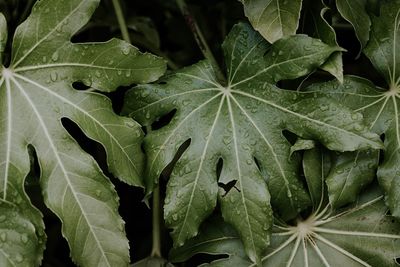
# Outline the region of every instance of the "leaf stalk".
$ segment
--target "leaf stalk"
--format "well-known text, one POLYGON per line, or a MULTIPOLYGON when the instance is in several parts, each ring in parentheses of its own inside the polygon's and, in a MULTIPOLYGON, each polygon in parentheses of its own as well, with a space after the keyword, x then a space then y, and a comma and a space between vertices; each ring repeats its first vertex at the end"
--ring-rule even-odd
POLYGON ((123 40, 129 43, 131 43, 129 34, 127 26, 125 20, 122 10, 119 0, 112 0, 112 1, 116 15, 121 32, 123 40))
POLYGON ((225 85, 227 84, 226 79, 209 47, 194 17, 190 12, 188 6, 184 0, 175 0, 186 22, 190 29, 199 48, 203 54, 205 58, 209 61, 216 74, 218 80, 221 84, 225 85))

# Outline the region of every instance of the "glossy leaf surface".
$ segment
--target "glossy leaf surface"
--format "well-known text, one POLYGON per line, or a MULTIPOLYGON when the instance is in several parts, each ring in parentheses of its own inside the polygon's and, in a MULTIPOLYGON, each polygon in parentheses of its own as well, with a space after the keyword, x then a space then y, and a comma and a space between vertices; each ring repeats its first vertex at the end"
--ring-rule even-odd
POLYGON ((323 91, 339 100, 343 103, 357 111, 362 112, 368 123, 370 129, 379 134, 385 134, 385 150, 383 162, 379 167, 378 172, 378 176, 380 183, 386 194, 386 201, 393 215, 400 218, 400 184, 399 175, 400 171, 398 162, 399 158, 398 148, 400 147, 400 123, 399 110, 400 74, 397 67, 399 61, 398 56, 400 49, 398 42, 400 35, 399 25, 400 1, 386 1, 381 4, 381 9, 380 16, 373 18, 372 25, 371 38, 365 50, 366 55, 368 56, 373 64, 386 80, 388 89, 384 90, 377 88, 369 81, 355 77, 347 77, 343 86, 339 85, 334 82, 311 86, 309 90, 323 91))
POLYGON ((148 191, 152 189, 162 171, 172 160, 179 147, 189 139, 190 145, 177 162, 168 184, 164 210, 165 221, 173 230, 172 235, 176 246, 180 246, 189 238, 197 234, 200 223, 213 211, 218 197, 224 219, 235 227, 243 240, 248 254, 254 262, 268 244, 271 216, 269 189, 272 196, 271 203, 284 218, 292 218, 311 203, 298 177, 299 161, 295 156, 290 159, 290 144, 282 135, 282 130, 288 130, 304 138, 317 139, 331 149, 342 150, 353 150, 381 146, 378 136, 366 131, 360 116, 334 102, 329 103, 317 94, 299 93, 279 89, 273 84, 283 79, 292 79, 306 74, 323 64, 328 57, 340 48, 327 45, 318 40, 302 35, 280 40, 271 46, 247 24, 238 24, 232 30, 223 45, 227 69, 228 85, 218 84, 215 74, 207 61, 203 61, 168 76, 158 84, 135 87, 127 94, 124 112, 132 116, 144 125, 149 126, 161 117, 176 110, 170 123, 160 129, 154 130, 145 138, 145 149, 148 156, 147 175, 148 191), (221 173, 217 178, 217 164, 221 158, 223 162, 221 173), (220 188, 219 193, 217 183, 231 185, 231 189, 220 188), (260 172, 268 174, 264 178, 260 172))
POLYGON ((286 37, 295 34, 299 24, 300 11, 302 4, 302 0, 294 0, 290 1, 284 0, 240 0, 244 6, 244 11, 249 20, 254 28, 261 33, 264 38, 271 43, 276 41, 283 37, 286 37))
MULTIPOLYGON (((384 203, 383 198, 376 185, 359 195, 355 204, 344 209, 333 209, 324 196, 324 186, 321 187, 319 204, 315 205, 312 213, 306 218, 299 218, 294 225, 288 225, 276 220, 270 246, 261 260, 264 267, 277 266, 309 267, 330 266, 358 266, 362 267, 369 266, 397 266, 396 259, 400 254, 400 224, 392 217, 387 214, 388 210, 384 203)), ((221 222, 204 225, 199 236, 189 241, 184 247, 172 250, 170 254, 172 260, 178 262, 188 259, 197 253, 205 253, 217 255, 228 255, 228 258, 223 258, 201 266, 216 266, 220 267, 231 266, 255 266, 255 264, 246 259, 240 240, 232 229, 221 222)), ((319 153, 319 158, 316 162, 317 157, 304 162, 307 168, 315 168, 324 164, 323 159, 323 153, 319 153)), ((319 182, 314 177, 307 178, 307 183, 313 180, 323 185, 324 177, 319 176, 319 182)))
MULTIPOLYGON (((125 236, 123 222, 118 213, 118 198, 112 184, 104 175, 93 158, 84 152, 62 125, 61 118, 67 118, 75 122, 88 137, 102 143, 107 153, 107 161, 110 171, 121 180, 133 185, 142 186, 141 175, 143 156, 140 149, 142 134, 139 124, 130 119, 116 116, 112 110, 110 100, 102 94, 75 90, 71 83, 79 81, 100 91, 109 92, 122 85, 152 81, 164 73, 165 67, 163 60, 147 54, 141 54, 137 49, 122 41, 116 39, 103 43, 74 44, 69 40, 88 21, 98 4, 98 0, 73 0, 69 1, 43 0, 35 4, 28 19, 16 28, 12 45, 12 59, 9 67, 1 66, 0 77, 0 201, 12 207, 18 215, 15 226, 25 219, 27 227, 18 229, 21 241, 29 240, 29 245, 22 247, 16 240, 17 233, 7 233, 8 237, 1 240, 5 242, 0 259, 4 266, 38 266, 43 248, 43 228, 40 215, 31 205, 24 191, 24 180, 30 168, 27 146, 32 145, 36 152, 41 170, 41 185, 46 205, 60 218, 63 224, 62 232, 70 246, 73 260, 81 266, 127 266, 129 262, 128 242, 125 236)), ((3 25, 0 21, 0 30, 3 38, 3 25)), ((4 223, 0 227, 7 227, 4 223)))

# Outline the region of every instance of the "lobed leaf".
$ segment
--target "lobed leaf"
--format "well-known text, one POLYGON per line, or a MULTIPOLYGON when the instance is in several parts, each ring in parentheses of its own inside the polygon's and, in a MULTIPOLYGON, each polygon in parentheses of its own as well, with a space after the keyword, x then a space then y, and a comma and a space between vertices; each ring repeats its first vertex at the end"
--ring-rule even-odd
POLYGON ((215 208, 218 197, 224 219, 236 228, 252 261, 257 261, 258 257, 268 244, 271 221, 270 194, 273 206, 284 219, 294 218, 298 212, 309 206, 309 198, 298 178, 299 161, 297 157, 290 158, 290 144, 282 135, 282 130, 288 130, 304 138, 319 140, 329 148, 341 151, 381 147, 378 136, 365 130, 360 116, 334 102, 327 105, 328 101, 317 94, 300 93, 278 89, 274 84, 282 79, 293 79, 306 74, 323 64, 329 56, 341 48, 329 46, 316 39, 301 35, 279 40, 270 46, 247 24, 238 24, 232 30, 223 45, 227 69, 228 85, 218 84, 214 71, 206 60, 167 76, 157 84, 138 86, 128 92, 123 112, 135 118, 143 125, 150 126, 161 117, 177 110, 169 124, 148 134, 144 144, 148 159, 146 171, 148 193, 150 193, 163 169, 170 163, 181 145, 190 139, 190 145, 177 162, 168 184, 164 210, 166 224, 173 229, 172 235, 175 246, 180 246, 189 238, 196 235, 200 224, 215 208), (218 184, 232 185, 230 190, 218 189, 218 184), (220 175, 217 175, 217 165, 221 158, 223 163, 220 175), (269 177, 264 177, 261 173, 267 173, 269 177))
POLYGON ((344 86, 339 86, 334 83, 329 83, 317 86, 313 86, 311 90, 326 91, 326 87, 335 88, 329 94, 344 102, 346 105, 350 105, 356 110, 362 112, 368 123, 370 129, 379 134, 385 134, 385 150, 383 162, 378 169, 378 175, 379 181, 386 194, 386 202, 394 216, 399 217, 400 213, 398 167, 397 163, 399 158, 398 148, 400 147, 399 129, 399 106, 400 76, 396 67, 398 60, 398 53, 400 47, 397 41, 400 36, 399 25, 400 1, 386 1, 381 4, 381 9, 380 16, 373 18, 372 23, 371 38, 365 50, 366 55, 368 56, 375 67, 382 75, 385 79, 388 86, 388 90, 377 89, 371 82, 355 77, 347 77, 344 86))
MULTIPOLYGON (((70 41, 71 37, 87 22, 99 3, 99 0, 43 0, 36 2, 29 17, 16 29, 12 45, 12 59, 9 67, 1 67, 0 76, 0 143, 0 190, 3 201, 24 210, 22 216, 32 215, 28 219, 34 224, 36 229, 28 229, 39 237, 43 227, 38 213, 31 205, 27 208, 20 203, 19 197, 30 204, 23 190, 24 180, 29 170, 27 144, 32 145, 36 151, 41 171, 40 181, 45 203, 62 221, 62 232, 69 244, 73 261, 82 266, 127 266, 129 262, 129 246, 125 236, 123 222, 118 213, 118 197, 111 182, 106 178, 93 158, 85 153, 63 127, 61 119, 68 118, 77 124, 87 136, 101 143, 106 150, 108 167, 112 173, 123 181, 135 186, 142 186, 141 176, 143 159, 140 147, 143 134, 139 124, 130 119, 117 116, 113 113, 110 100, 100 93, 74 90, 72 83, 80 81, 100 91, 109 92, 119 86, 152 81, 162 75, 165 69, 164 61, 151 55, 140 53, 137 49, 122 41, 115 39, 102 43, 75 44, 70 41)), ((40 256, 43 249, 38 238, 32 238, 33 245, 26 251, 32 254, 36 251, 40 256)), ((38 266, 40 261, 25 257, 17 266, 38 266)), ((8 245, 17 249, 19 245, 10 239, 8 245)), ((14 266, 11 263, 3 266, 14 266)))
MULTIPOLYGON (((344 209, 333 209, 328 202, 324 201, 324 176, 320 176, 319 183, 323 185, 319 194, 321 198, 318 205, 314 205, 313 212, 304 219, 300 217, 292 226, 276 219, 271 239, 271 245, 267 249, 261 260, 263 266, 308 266, 312 267, 323 266, 397 266, 396 259, 400 254, 400 225, 388 214, 388 210, 384 203, 382 194, 375 184, 359 196, 355 204, 344 209)), ((216 266, 220 267, 231 266, 256 266, 251 261, 247 260, 243 252, 243 248, 237 234, 227 225, 219 221, 212 221, 203 226, 201 233, 187 243, 184 247, 173 249, 170 253, 171 261, 178 262, 188 259, 198 253, 204 253, 216 255, 228 255, 228 257, 222 258, 200 266, 216 266)), ((315 153, 313 159, 309 158, 306 164, 321 165, 325 165, 323 156, 324 152, 314 150, 315 153)), ((310 176, 306 183, 312 180, 310 176)))

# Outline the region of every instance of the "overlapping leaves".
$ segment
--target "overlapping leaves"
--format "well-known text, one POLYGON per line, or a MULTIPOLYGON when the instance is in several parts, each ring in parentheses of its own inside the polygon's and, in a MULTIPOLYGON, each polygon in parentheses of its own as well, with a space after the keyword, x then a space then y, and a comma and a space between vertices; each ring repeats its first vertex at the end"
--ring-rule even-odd
POLYGON ((251 260, 255 261, 269 243, 268 237, 272 220, 269 191, 273 206, 284 219, 293 218, 297 213, 310 205, 309 197, 298 179, 299 160, 296 156, 290 158, 290 144, 282 135, 282 130, 288 130, 304 138, 317 139, 331 149, 341 151, 381 147, 378 136, 367 132, 359 115, 317 94, 301 94, 276 88, 275 83, 281 80, 297 78, 308 73, 325 62, 328 57, 341 48, 327 45, 318 40, 300 35, 280 40, 270 46, 247 24, 237 24, 223 43, 228 79, 227 85, 219 84, 211 67, 207 61, 203 61, 168 76, 158 84, 138 86, 127 94, 124 110, 144 125, 150 126, 159 118, 176 110, 170 123, 160 129, 151 131, 145 139, 145 149, 148 156, 147 175, 148 190, 151 191, 161 172, 172 160, 181 145, 190 139, 190 145, 177 162, 168 184, 164 210, 164 214, 167 224, 174 229, 172 233, 176 246, 180 246, 189 238, 197 234, 200 223, 213 211, 218 197, 224 219, 237 229, 251 260), (217 174, 217 164, 222 161, 221 171, 217 174), (232 186, 218 189, 218 183, 232 186))
POLYGON ((399 218, 400 214, 400 178, 399 180, 400 171, 398 162, 400 158, 399 150, 400 146, 400 121, 399 113, 400 73, 398 67, 400 48, 399 40, 400 36, 399 24, 400 22, 400 1, 384 1, 381 5, 381 9, 380 16, 372 18, 372 29, 370 39, 365 49, 365 54, 369 57, 375 68, 379 71, 386 81, 388 89, 376 88, 370 81, 355 77, 346 77, 344 85, 340 85, 333 82, 320 85, 315 85, 309 88, 309 90, 323 91, 338 99, 355 110, 363 113, 370 129, 379 134, 384 134, 385 138, 385 151, 383 161, 378 170, 378 176, 380 184, 383 188, 386 194, 386 201, 393 215, 399 218))
MULTIPOLYGON (((13 38, 11 63, 8 68, 2 66, 0 73, 0 208, 0 266, 37 266, 40 262, 45 240, 41 215, 31 204, 24 190, 24 180, 30 169, 28 144, 35 149, 41 171, 40 181, 46 205, 63 221, 62 231, 70 246, 73 260, 82 266, 127 266, 129 262, 128 242, 125 236, 123 222, 118 213, 118 198, 112 185, 102 172, 92 157, 85 153, 63 127, 61 119, 67 118, 75 122, 87 136, 101 143, 107 152, 107 162, 111 172, 129 184, 142 186, 141 175, 143 156, 140 149, 142 133, 139 125, 131 119, 119 117, 113 113, 109 99, 98 93, 74 90, 72 83, 78 81, 104 92, 113 91, 117 86, 153 81, 163 74, 165 67, 163 60, 147 54, 141 54, 137 49, 122 41, 116 39, 103 43, 74 44, 70 41, 71 37, 87 22, 97 6, 99 0, 42 0, 35 4, 28 19, 17 28, 13 38)), ((0 16, 0 53, 4 50, 7 36, 5 20, 0 16)))
MULTIPOLYGON (((328 154, 315 149, 305 153, 303 165, 310 195, 317 200, 313 206, 313 211, 305 218, 300 218, 291 226, 276 219, 270 245, 262 258, 262 266, 287 266, 308 266, 312 267, 327 266, 397 266, 396 260, 400 255, 400 224, 387 214, 388 210, 384 203, 382 194, 376 184, 358 196, 357 201, 354 205, 341 209, 333 209, 324 194, 325 188, 324 180, 329 172, 330 163, 328 154)), ((172 261, 178 262, 187 260, 197 253, 205 253, 217 255, 228 255, 228 258, 223 258, 201 266, 256 266, 247 259, 237 233, 230 227, 219 220, 213 220, 204 225, 199 236, 189 241, 184 247, 172 250, 170 254, 172 261)))

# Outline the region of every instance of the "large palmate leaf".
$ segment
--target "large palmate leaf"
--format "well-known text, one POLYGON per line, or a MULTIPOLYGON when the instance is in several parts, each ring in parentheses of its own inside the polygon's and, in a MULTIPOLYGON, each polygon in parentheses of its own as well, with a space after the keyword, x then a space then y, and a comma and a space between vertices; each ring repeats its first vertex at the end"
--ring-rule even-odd
MULTIPOLYGON (((400 256, 400 224, 387 214, 388 210, 384 203, 383 198, 376 185, 362 193, 354 205, 340 210, 332 209, 329 203, 324 198, 323 170, 326 165, 323 152, 313 151, 307 151, 312 155, 307 155, 304 161, 305 169, 312 169, 317 172, 311 175, 306 175, 310 194, 314 197, 320 199, 314 206, 313 212, 305 218, 300 218, 292 225, 288 225, 276 219, 271 239, 271 243, 261 260, 264 267, 300 267, 307 266, 311 267, 330 266, 383 266, 388 267, 397 265, 396 258, 400 256), (320 188, 316 191, 312 191, 312 189, 320 188)), ((171 250, 170 257, 173 262, 178 262, 186 260, 198 253, 204 253, 218 255, 226 254, 229 258, 223 258, 201 266, 217 266, 221 267, 230 266, 250 267, 255 265, 246 258, 238 235, 227 225, 215 220, 203 226, 199 236, 191 240, 183 247, 171 250)))
MULTIPOLYGON (((162 75, 165 68, 163 60, 141 53, 137 49, 122 41, 114 39, 104 43, 76 44, 70 42, 71 37, 87 22, 98 4, 99 0, 42 0, 35 4, 28 19, 17 28, 13 39, 11 63, 9 67, 0 67, 0 189, 2 215, 14 213, 19 217, 0 221, 1 241, 6 243, 0 249, 0 261, 2 266, 37 266, 43 249, 43 228, 40 215, 31 205, 24 191, 24 180, 30 168, 27 146, 32 145, 36 152, 41 170, 41 185, 46 205, 63 221, 63 234, 68 241, 74 261, 83 266, 125 266, 129 263, 128 243, 124 233, 124 224, 117 211, 118 199, 112 184, 103 174, 93 158, 85 153, 63 127, 60 118, 67 118, 75 122, 87 136, 99 142, 105 147, 109 169, 113 174, 129 184, 142 186, 140 177, 143 158, 140 148, 142 133, 139 125, 131 119, 119 117, 113 113, 109 99, 98 93, 74 90, 72 82, 80 81, 100 91, 113 91, 117 86, 152 81, 162 75), (16 229, 11 232, 10 223, 16 229)), ((4 44, 5 28, 1 22, 1 44, 4 44)))
POLYGON ((299 24, 299 20, 302 3, 302 0, 294 0, 290 1, 284 0, 240 0, 243 4, 245 13, 254 28, 261 33, 262 36, 271 43, 283 37, 295 34, 299 24))
POLYGON ((347 105, 358 111, 362 112, 369 125, 370 129, 379 134, 385 134, 385 150, 383 163, 378 170, 378 175, 379 181, 387 196, 386 200, 393 215, 400 218, 400 181, 399 177, 400 171, 399 167, 400 129, 399 105, 400 103, 399 95, 400 91, 400 74, 398 67, 400 48, 398 41, 400 37, 399 23, 400 5, 400 1, 384 1, 382 4, 380 17, 373 18, 372 23, 372 27, 371 38, 365 50, 366 54, 377 69, 385 79, 388 85, 388 90, 377 89, 372 83, 360 78, 352 77, 347 77, 343 85, 336 84, 335 82, 312 86, 309 90, 314 90, 323 91, 338 99, 347 105))
POLYGON ((243 240, 248 254, 253 261, 267 245, 271 221, 270 197, 266 183, 272 196, 271 202, 284 219, 292 218, 309 205, 309 199, 298 177, 299 160, 295 155, 290 158, 290 144, 281 133, 286 129, 304 138, 318 139, 329 148, 342 151, 381 146, 377 136, 366 131, 359 116, 333 102, 328 104, 327 99, 319 98, 318 94, 299 93, 279 89, 274 85, 278 80, 295 78, 308 73, 323 63, 338 48, 329 46, 318 40, 302 35, 280 40, 271 46, 247 24, 238 24, 232 30, 223 45, 227 69, 228 85, 218 84, 215 74, 206 60, 168 76, 158 84, 138 86, 127 93, 124 111, 148 127, 160 117, 176 109, 176 113, 168 125, 152 132, 145 138, 145 149, 148 155, 147 176, 148 190, 151 191, 163 169, 171 162, 180 146, 190 139, 190 145, 177 162, 168 184, 164 210, 165 221, 173 230, 172 235, 176 245, 182 245, 185 240, 197 234, 199 225, 215 208, 218 196, 224 219, 235 226, 243 240), (217 162, 223 161, 221 172, 217 175, 217 162), (224 185, 218 193, 218 183, 224 185), (268 173, 264 178, 261 172, 268 173))

